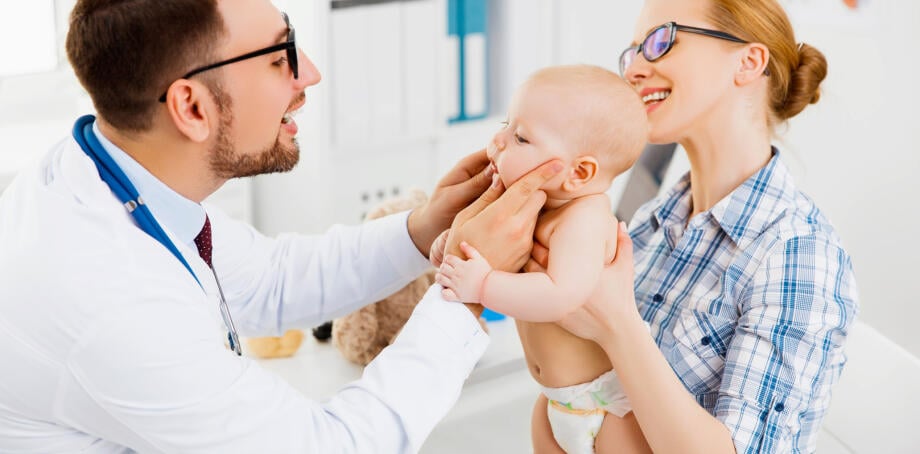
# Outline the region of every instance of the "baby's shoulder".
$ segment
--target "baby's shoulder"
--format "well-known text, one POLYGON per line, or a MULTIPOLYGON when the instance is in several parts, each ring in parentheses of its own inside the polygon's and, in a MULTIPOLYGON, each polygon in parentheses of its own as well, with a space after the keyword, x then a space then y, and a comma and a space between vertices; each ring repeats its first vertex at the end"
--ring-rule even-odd
POLYGON ((583 220, 587 219, 598 220, 614 219, 613 213, 610 200, 607 194, 594 194, 577 198, 568 203, 561 217, 568 219, 583 220))
POLYGON ((549 211, 541 215, 538 225, 538 230, 545 234, 551 234, 561 229, 570 232, 583 232, 585 227, 595 226, 603 230, 609 230, 610 226, 615 224, 616 220, 613 214, 609 198, 604 194, 581 197, 577 198, 554 210, 549 211))

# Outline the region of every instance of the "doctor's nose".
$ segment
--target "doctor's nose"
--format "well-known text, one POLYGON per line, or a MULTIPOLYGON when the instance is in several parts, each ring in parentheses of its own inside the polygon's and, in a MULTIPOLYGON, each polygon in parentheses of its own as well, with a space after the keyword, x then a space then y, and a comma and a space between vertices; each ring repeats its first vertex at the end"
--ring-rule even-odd
POLYGON ((299 48, 298 49, 298 78, 294 80, 297 90, 302 91, 304 88, 315 85, 320 82, 322 76, 314 64, 306 54, 299 48))

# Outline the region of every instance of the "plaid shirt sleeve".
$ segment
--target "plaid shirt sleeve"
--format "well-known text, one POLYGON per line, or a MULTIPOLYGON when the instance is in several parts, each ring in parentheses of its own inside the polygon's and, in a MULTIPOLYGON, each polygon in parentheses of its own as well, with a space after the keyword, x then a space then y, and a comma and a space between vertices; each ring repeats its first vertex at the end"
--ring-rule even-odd
POLYGON ((714 415, 729 428, 738 453, 778 452, 798 452, 804 439, 810 451, 814 450, 818 431, 829 404, 831 387, 837 381, 845 360, 843 345, 850 325, 856 314, 856 291, 850 258, 837 242, 819 233, 778 241, 756 268, 739 295, 740 318, 726 355, 725 366, 714 415))

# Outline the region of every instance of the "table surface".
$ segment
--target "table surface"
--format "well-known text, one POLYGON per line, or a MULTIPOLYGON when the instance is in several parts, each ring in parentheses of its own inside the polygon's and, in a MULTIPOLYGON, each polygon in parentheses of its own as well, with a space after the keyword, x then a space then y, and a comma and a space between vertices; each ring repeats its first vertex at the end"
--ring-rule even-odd
MULTIPOLYGON (((303 343, 295 355, 289 358, 255 359, 262 367, 279 375, 309 398, 322 399, 330 397, 346 384, 360 378, 363 367, 353 363, 344 358, 331 342, 319 342, 307 330, 303 343)), ((491 340, 487 351, 477 364, 466 383, 465 387, 525 369, 526 365, 514 322, 510 318, 487 323, 491 340)))

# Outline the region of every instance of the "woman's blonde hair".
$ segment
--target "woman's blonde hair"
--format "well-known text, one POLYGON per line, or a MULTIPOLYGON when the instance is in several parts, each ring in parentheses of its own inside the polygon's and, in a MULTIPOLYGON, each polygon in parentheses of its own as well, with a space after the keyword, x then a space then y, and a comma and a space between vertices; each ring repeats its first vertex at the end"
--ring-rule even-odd
POLYGON ((775 0, 712 0, 712 7, 709 13, 709 19, 717 29, 733 34, 750 42, 761 43, 769 49, 770 56, 768 64, 770 122, 784 121, 798 114, 809 104, 816 103, 820 97, 819 86, 827 75, 827 64, 824 55, 814 47, 803 43, 796 43, 791 23, 781 5, 775 0))

